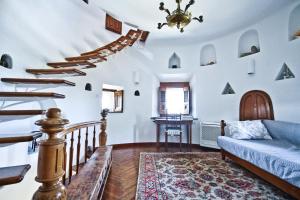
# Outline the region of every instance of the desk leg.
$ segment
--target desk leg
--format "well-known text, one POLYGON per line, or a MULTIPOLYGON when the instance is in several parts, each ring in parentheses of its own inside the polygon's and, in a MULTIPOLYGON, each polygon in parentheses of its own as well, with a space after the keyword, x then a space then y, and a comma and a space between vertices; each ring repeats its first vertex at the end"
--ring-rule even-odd
POLYGON ((189 124, 189 146, 191 152, 192 150, 192 124, 189 124))
POLYGON ((160 124, 157 124, 156 127, 156 146, 158 150, 160 147, 160 124))

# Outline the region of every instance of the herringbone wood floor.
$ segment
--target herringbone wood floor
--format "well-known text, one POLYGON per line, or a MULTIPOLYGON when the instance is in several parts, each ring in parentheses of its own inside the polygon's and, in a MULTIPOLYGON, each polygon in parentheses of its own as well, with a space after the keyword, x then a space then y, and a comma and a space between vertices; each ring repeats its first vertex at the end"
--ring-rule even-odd
MULTIPOLYGON (((139 166, 139 158, 140 152, 159 152, 155 145, 149 145, 143 145, 128 146, 118 147, 114 147, 113 152, 113 160, 111 169, 106 185, 103 197, 104 200, 128 200, 135 199, 135 196, 137 181, 139 166)), ((169 147, 168 150, 170 152, 178 152, 180 148, 173 147, 169 147)), ((198 147, 193 147, 192 151, 196 152, 197 151, 206 151, 208 150, 198 147)), ((164 151, 164 148, 160 148, 161 151, 164 151)))

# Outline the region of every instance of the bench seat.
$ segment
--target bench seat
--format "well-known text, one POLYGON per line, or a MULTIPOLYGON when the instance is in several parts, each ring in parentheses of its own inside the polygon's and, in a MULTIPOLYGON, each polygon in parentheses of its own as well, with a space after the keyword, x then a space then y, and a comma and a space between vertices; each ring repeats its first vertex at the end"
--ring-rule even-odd
POLYGON ((235 139, 225 136, 218 136, 218 144, 221 148, 230 153, 257 166, 266 171, 284 180, 297 187, 300 187, 300 149, 297 148, 283 141, 277 140, 239 140, 235 139))
POLYGON ((88 200, 101 199, 109 172, 111 166, 112 158, 112 146, 106 146, 104 147, 100 147, 96 150, 92 156, 82 168, 72 181, 67 187, 67 192, 68 200, 88 200))

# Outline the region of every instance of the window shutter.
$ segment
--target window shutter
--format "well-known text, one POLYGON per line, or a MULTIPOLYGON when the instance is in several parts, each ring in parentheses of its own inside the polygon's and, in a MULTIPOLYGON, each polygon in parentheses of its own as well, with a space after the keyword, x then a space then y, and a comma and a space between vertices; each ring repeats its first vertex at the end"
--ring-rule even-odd
POLYGON ((159 99, 158 108, 159 106, 158 110, 160 115, 162 115, 166 114, 166 88, 164 87, 160 87, 159 90, 159 96, 158 94, 159 99))
POLYGON ((184 94, 184 113, 182 114, 190 114, 190 104, 189 106, 190 100, 190 96, 189 87, 185 87, 183 88, 184 94))

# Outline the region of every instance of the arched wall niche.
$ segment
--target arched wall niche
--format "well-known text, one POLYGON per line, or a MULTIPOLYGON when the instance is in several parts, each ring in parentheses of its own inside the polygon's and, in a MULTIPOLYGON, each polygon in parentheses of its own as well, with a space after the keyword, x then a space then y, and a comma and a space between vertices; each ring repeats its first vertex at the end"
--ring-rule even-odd
POLYGON ((295 39, 299 39, 300 37, 300 5, 299 3, 291 12, 289 18, 289 32, 288 30, 289 35, 289 39, 290 41, 295 39))
POLYGON ((202 47, 200 54, 200 66, 205 66, 212 65, 217 63, 216 50, 214 45, 213 44, 209 44, 202 47))
POLYGON ((179 56, 174 52, 170 58, 169 59, 169 66, 167 66, 171 69, 174 69, 181 68, 181 61, 179 56))
POLYGON ((243 57, 247 56, 260 52, 260 48, 259 37, 257 30, 253 29, 251 30, 249 30, 242 34, 239 40, 238 49, 238 57, 243 57))

